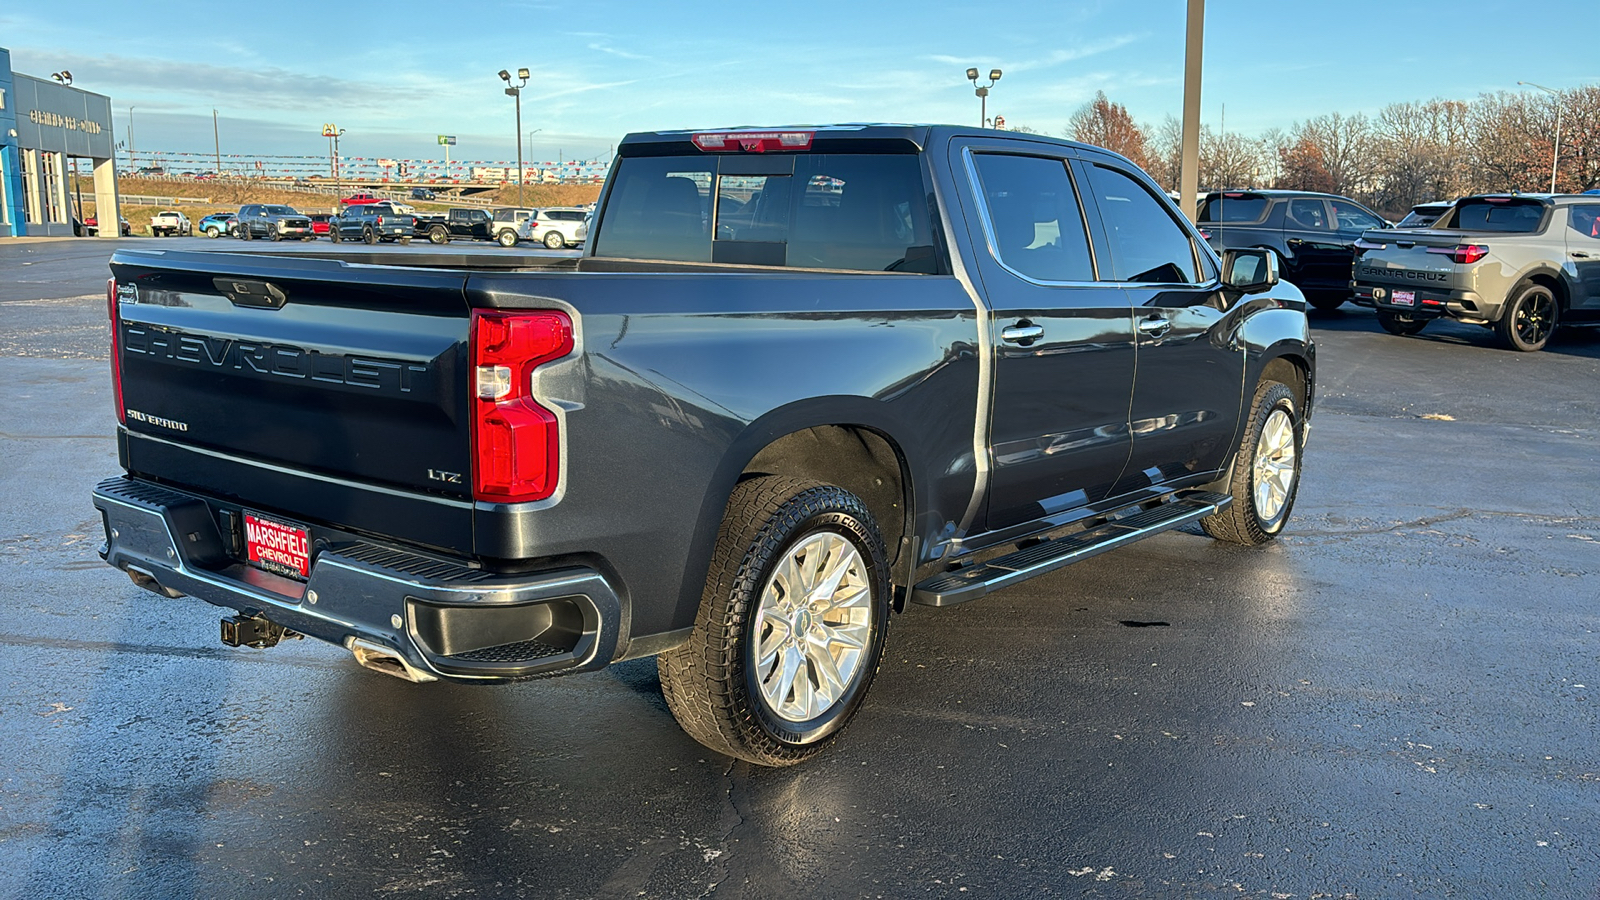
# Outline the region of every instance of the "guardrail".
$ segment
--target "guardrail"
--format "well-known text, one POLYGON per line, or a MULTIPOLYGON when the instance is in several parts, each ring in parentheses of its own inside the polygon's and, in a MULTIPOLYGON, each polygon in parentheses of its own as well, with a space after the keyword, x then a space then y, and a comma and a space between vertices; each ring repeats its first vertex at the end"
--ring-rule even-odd
POLYGON ((189 203, 208 204, 212 202, 211 198, 191 197, 159 196, 126 194, 119 194, 119 202, 134 205, 172 206, 189 203))

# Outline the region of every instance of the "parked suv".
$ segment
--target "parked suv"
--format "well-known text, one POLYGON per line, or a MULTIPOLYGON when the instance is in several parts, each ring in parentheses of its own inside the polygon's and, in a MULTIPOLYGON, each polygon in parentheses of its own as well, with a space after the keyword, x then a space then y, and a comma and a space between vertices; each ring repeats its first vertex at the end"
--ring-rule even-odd
POLYGON ((223 235, 234 235, 238 213, 232 212, 218 212, 203 217, 198 224, 198 230, 209 238, 217 238, 223 235))
POLYGON ((1353 200, 1341 196, 1311 192, 1278 190, 1214 191, 1205 197, 1198 212, 1198 223, 1210 245, 1218 251, 1240 248, 1268 248, 1278 256, 1281 277, 1300 288, 1315 308, 1326 311, 1339 308, 1350 296, 1349 286, 1355 242, 1368 230, 1392 227, 1383 217, 1353 200))
POLYGON ((286 205, 266 204, 245 204, 239 211, 236 228, 238 238, 249 240, 260 237, 276 241, 287 238, 310 240, 315 238, 310 218, 286 205))
POLYGON ((1507 347, 1520 351, 1540 351, 1559 325, 1600 325, 1600 198, 1577 195, 1481 195, 1462 199, 1431 228, 1370 232, 1361 239, 1352 282, 1357 303, 1375 307, 1381 327, 1396 335, 1414 335, 1434 319, 1445 317, 1494 329, 1507 347))
POLYGON ((532 239, 542 241, 547 248, 554 249, 561 249, 581 243, 584 219, 590 213, 587 209, 580 207, 548 208, 536 210, 533 218, 532 239))

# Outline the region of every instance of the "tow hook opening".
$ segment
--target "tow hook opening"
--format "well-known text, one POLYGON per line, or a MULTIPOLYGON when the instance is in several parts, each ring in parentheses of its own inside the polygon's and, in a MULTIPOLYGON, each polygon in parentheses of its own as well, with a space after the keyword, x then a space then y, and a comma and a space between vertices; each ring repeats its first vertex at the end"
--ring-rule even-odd
POLYGON ((364 639, 352 637, 348 639, 347 645, 359 665, 374 671, 414 683, 423 683, 437 680, 437 676, 417 668, 392 649, 364 639))
POLYGON ((301 635, 273 622, 261 616, 234 616, 221 619, 221 641, 231 647, 249 647, 263 649, 275 646, 282 640, 291 639, 301 639, 301 635))

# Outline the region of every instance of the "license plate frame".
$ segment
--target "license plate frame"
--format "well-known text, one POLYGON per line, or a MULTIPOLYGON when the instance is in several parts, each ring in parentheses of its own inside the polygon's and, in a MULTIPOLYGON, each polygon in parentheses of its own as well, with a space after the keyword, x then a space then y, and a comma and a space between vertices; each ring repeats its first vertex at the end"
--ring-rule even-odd
POLYGON ((1401 306, 1410 306, 1414 307, 1416 304, 1416 298, 1415 291, 1407 290, 1394 290, 1392 297, 1392 301, 1394 305, 1401 306))
POLYGON ((311 558, 309 528, 249 510, 244 510, 245 560, 251 566, 273 574, 299 581, 308 581, 311 558))

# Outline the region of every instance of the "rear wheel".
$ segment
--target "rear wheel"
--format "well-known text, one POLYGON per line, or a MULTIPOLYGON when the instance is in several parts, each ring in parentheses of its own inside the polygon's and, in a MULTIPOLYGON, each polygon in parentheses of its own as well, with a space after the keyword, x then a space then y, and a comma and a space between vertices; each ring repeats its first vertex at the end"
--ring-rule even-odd
POLYGON ((1537 284, 1530 284, 1515 292, 1512 300, 1507 304, 1495 326, 1502 341, 1513 350, 1531 352, 1543 349, 1554 332, 1559 316, 1554 296, 1548 288, 1537 284))
POLYGON ((1386 310, 1379 310, 1376 315, 1379 324, 1388 333, 1399 336, 1411 336, 1420 332, 1427 326, 1429 319, 1418 319, 1411 316, 1390 312, 1386 310))
POLYGON ((403 245, 409 245, 413 239, 410 235, 399 237, 399 243, 403 245))
POLYGON ((241 239, 246 241, 253 240, 254 236, 251 227, 247 225, 239 227, 239 235, 241 239))
POLYGON ((509 229, 502 229, 497 236, 497 240, 500 245, 507 248, 515 246, 518 242, 518 237, 515 232, 509 229))
POLYGON ((1200 523, 1208 535, 1220 540, 1247 545, 1264 543, 1276 537, 1287 520, 1296 496, 1301 466, 1301 449, 1303 445, 1303 422, 1290 387, 1275 381, 1263 381, 1258 387, 1253 400, 1247 429, 1234 462, 1229 487, 1233 502, 1225 511, 1201 519, 1200 523))
POLYGON ((449 239, 449 235, 447 229, 442 226, 435 226, 429 229, 428 238, 432 244, 440 245, 447 243, 449 239))
POLYGON ((339 228, 330 228, 329 235, 332 242, 337 243, 343 242, 339 228))
POLYGON ((1340 294, 1308 294, 1307 299, 1311 306, 1319 311, 1328 312, 1340 309, 1347 298, 1340 294))
POLYGON ((551 231, 546 233, 543 240, 545 246, 550 249, 565 249, 565 239, 563 235, 555 231, 551 231))
POLYGON ((208 238, 213 239, 220 237, 220 230, 214 226, 210 226, 205 229, 205 233, 208 238))
POLYGON ((727 505, 695 625, 688 642, 657 657, 660 680, 669 708, 688 734, 715 751, 765 766, 793 765, 818 753, 840 734, 862 703, 879 665, 888 622, 889 586, 883 541, 875 520, 860 498, 836 486, 787 477, 762 477, 740 482, 727 505))
POLYGON ((378 243, 378 236, 372 228, 369 227, 364 229, 363 234, 363 241, 369 245, 374 245, 378 243))

